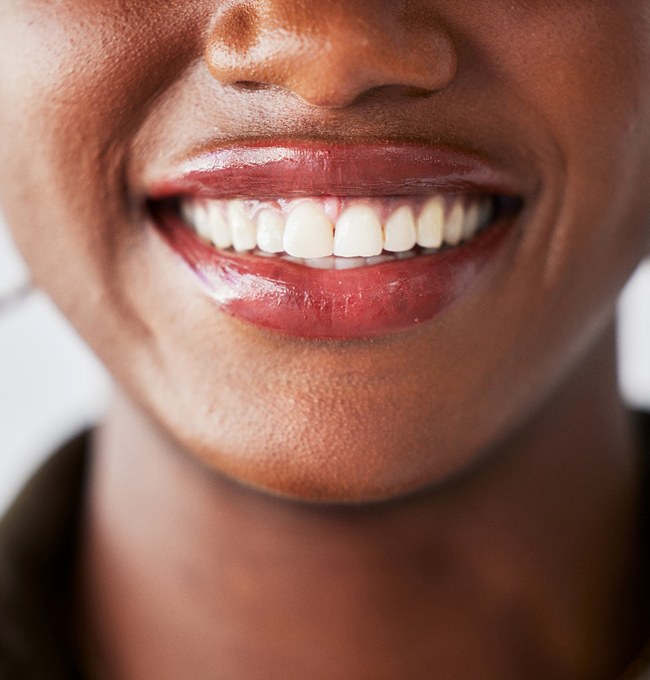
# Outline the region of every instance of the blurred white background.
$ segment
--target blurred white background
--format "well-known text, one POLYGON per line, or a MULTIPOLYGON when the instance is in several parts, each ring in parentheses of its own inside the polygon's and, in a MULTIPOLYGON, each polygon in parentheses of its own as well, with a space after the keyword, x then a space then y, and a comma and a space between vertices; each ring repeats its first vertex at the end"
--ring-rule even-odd
MULTIPOLYGON (((0 313, 0 513, 34 468, 56 445, 99 419, 110 398, 110 380, 102 367, 43 294, 36 292, 20 303, 0 313)), ((632 406, 650 409, 650 263, 642 267, 624 293, 621 303, 621 382, 624 395, 632 406)), ((0 297, 26 280, 27 273, 0 219, 0 297)))
MULTIPOLYGON (((0 513, 34 468, 56 445, 99 419, 108 402, 110 391, 110 382, 103 368, 49 301, 42 293, 34 292, 22 301, 0 312, 0 513)), ((26 280, 27 272, 10 239, 8 232, 0 218, 0 297, 26 280)))

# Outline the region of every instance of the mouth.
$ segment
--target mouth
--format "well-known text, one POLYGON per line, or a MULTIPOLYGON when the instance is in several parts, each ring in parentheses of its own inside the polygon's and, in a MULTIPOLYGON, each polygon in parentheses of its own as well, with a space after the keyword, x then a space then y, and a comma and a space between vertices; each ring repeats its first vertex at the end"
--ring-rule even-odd
POLYGON ((308 339, 360 339, 401 332, 430 320, 465 293, 480 279, 483 270, 502 248, 524 202, 508 178, 485 161, 460 151, 407 144, 403 145, 256 146, 222 150, 193 159, 172 176, 154 185, 148 203, 152 222, 222 312, 265 329, 308 339))

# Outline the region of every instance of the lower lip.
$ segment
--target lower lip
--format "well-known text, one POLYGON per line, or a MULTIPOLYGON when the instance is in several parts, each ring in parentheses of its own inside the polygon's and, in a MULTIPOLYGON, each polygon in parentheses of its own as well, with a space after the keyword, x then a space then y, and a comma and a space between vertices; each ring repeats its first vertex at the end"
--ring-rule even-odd
POLYGON ((183 259, 221 310, 231 316, 262 328, 305 339, 362 339, 382 336, 411 329, 432 319, 471 289, 477 282, 486 265, 493 260, 505 242, 510 220, 503 220, 490 226, 468 243, 431 254, 346 270, 322 270, 294 263, 283 258, 219 251, 204 242, 172 211, 161 211, 154 218, 168 243, 183 259))

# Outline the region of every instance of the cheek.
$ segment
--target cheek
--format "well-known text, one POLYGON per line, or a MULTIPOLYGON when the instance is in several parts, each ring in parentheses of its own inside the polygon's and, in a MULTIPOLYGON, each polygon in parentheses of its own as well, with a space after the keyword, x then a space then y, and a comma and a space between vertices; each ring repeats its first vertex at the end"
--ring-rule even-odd
POLYGON ((125 180, 133 138, 151 105, 193 57, 197 47, 197 5, 184 11, 154 8, 152 3, 127 3, 118 8, 93 0, 83 3, 13 3, 17 8, 4 11, 0 25, 0 128, 3 140, 0 150, 0 198, 7 219, 39 285, 43 285, 74 320, 84 307, 94 307, 96 299, 117 294, 113 282, 125 250, 138 246, 133 200, 127 193, 125 180))
POLYGON ((520 36, 502 52, 507 71, 513 75, 512 84, 526 104, 540 113, 539 123, 556 146, 559 167, 554 170, 551 181, 557 183, 557 215, 554 228, 541 236, 547 240, 533 244, 541 252, 547 252, 543 281, 547 289, 571 294, 579 301, 599 296, 604 299, 621 286, 650 244, 650 194, 647 190, 650 163, 650 2, 615 3, 591 2, 562 3, 562 8, 552 7, 552 16, 540 22, 535 8, 526 29, 512 34, 520 36))

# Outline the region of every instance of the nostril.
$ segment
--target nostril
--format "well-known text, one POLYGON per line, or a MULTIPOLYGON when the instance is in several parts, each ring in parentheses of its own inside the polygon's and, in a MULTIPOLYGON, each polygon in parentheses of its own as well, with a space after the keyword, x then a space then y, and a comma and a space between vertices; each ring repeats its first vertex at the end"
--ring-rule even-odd
POLYGON ((265 83, 254 81, 247 81, 238 81, 232 84, 232 86, 240 90, 253 92, 268 89, 269 85, 265 83))
POLYGON ((358 104, 366 102, 378 97, 380 97, 385 100, 396 99, 424 99, 435 95, 437 91, 429 88, 413 86, 391 85, 382 85, 369 88, 361 93, 354 101, 358 104))
POLYGON ((436 93, 432 89, 421 87, 411 87, 409 88, 404 88, 404 93, 406 97, 413 99, 426 98, 436 93))

